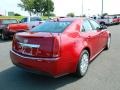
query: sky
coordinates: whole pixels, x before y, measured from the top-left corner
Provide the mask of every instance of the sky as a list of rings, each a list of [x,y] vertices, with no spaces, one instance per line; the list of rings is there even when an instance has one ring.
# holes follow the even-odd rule
[[[82,0],[51,0],[55,2],[54,3],[55,8],[54,13],[58,16],[66,16],[67,14],[68,13],[73,12],[75,15],[80,16],[82,12]],[[20,13],[21,15],[28,16],[29,14],[16,5],[21,2],[19,1],[21,0],[0,0],[3,3],[0,3],[0,13],[5,14],[3,15],[7,14],[8,11],[12,11],[18,13]],[[83,0],[83,13],[87,15],[96,15],[101,14],[101,8],[102,8],[101,6],[102,0]],[[119,14],[120,12],[120,7],[119,9],[120,4],[119,3],[120,1],[118,0],[103,0],[104,2],[104,13],[115,14]]]

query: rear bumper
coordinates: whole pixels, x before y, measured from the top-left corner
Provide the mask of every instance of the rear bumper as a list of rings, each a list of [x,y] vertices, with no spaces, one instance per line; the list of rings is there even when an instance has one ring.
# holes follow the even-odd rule
[[[50,76],[56,77],[59,76],[60,72],[59,74],[59,71],[57,67],[59,66],[57,65],[60,58],[35,58],[20,56],[22,55],[18,54],[15,52],[11,50],[10,52],[10,56],[13,63],[14,64],[19,67],[29,71],[31,72],[32,71],[34,73],[41,73],[41,72]]]

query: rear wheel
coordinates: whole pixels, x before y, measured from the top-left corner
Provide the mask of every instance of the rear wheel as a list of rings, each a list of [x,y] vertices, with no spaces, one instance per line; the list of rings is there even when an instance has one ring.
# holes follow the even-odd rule
[[[102,26],[106,25],[105,22],[100,22],[101,27]]]
[[[89,63],[89,54],[87,50],[85,50],[81,53],[79,61],[77,68],[76,73],[78,77],[83,77],[86,73],[88,69]]]

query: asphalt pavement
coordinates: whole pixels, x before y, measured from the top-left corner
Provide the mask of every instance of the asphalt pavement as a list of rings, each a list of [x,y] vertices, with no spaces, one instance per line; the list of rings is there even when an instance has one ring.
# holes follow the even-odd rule
[[[117,26],[112,26],[108,28],[111,32],[112,34],[112,38],[110,50],[106,51],[104,51],[90,64],[89,69],[85,77],[84,77],[80,79],[77,78],[73,75],[69,75],[58,78],[54,78],[42,75],[38,75],[26,72],[18,68],[12,64],[9,55],[9,51],[11,48],[11,40],[7,41],[4,41],[4,42],[0,40],[0,90],[120,90],[120,49],[120,25],[115,25]]]

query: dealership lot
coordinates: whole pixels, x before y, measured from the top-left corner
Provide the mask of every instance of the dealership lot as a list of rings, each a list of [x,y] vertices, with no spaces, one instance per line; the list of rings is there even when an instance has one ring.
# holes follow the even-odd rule
[[[18,68],[14,66],[13,65],[10,60],[9,53],[10,48],[11,50],[11,41],[6,41],[4,42],[0,40],[0,90],[57,90],[55,89],[60,90],[119,90],[120,88],[120,66],[120,58],[119,60],[120,52],[119,54],[120,48],[120,44],[119,40],[120,36],[120,25],[116,25],[118,26],[112,26],[108,28],[111,31],[112,35],[112,41],[110,50],[107,51],[103,51],[90,65],[89,69],[86,76],[80,79],[76,78],[72,75],[69,75],[61,77],[56,79],[49,77],[46,76],[33,74],[25,72]]]

